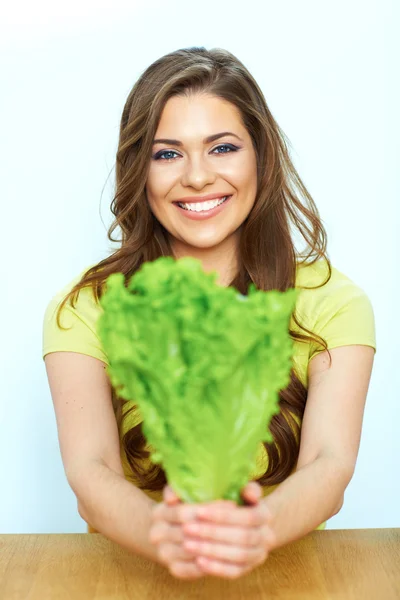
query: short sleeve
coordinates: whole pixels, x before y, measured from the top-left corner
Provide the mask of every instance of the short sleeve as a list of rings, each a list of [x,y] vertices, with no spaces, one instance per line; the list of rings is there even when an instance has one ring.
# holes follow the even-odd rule
[[[96,330],[96,322],[99,316],[101,308],[95,301],[92,291],[89,287],[81,289],[74,307],[67,302],[61,311],[59,320],[62,328],[57,325],[57,311],[59,306],[72,284],[54,296],[46,307],[43,320],[42,341],[42,357],[51,352],[60,351],[72,351],[92,356],[104,362],[108,365],[109,361],[104,351]]]
[[[322,337],[326,342],[329,350],[340,346],[358,344],[372,346],[376,352],[376,337],[374,311],[368,295],[356,284],[335,269],[331,281],[327,283],[325,291],[321,293],[322,297],[318,308],[316,320],[312,331]],[[311,342],[309,360],[315,355],[324,350],[319,343]]]

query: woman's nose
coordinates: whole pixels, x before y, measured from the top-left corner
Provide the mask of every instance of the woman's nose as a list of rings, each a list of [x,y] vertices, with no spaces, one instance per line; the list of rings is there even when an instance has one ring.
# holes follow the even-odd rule
[[[185,186],[190,186],[201,189],[206,185],[214,182],[216,178],[216,174],[210,167],[206,160],[200,157],[199,158],[188,160],[185,165],[182,177],[182,184]]]

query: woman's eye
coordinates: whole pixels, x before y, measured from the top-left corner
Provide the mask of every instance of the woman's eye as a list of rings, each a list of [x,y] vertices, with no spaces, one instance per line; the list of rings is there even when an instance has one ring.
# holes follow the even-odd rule
[[[174,151],[170,150],[159,151],[156,155],[153,156],[154,160],[160,160],[167,161],[175,159],[173,158],[175,157],[169,156],[164,156],[173,154],[171,155],[178,154]],[[224,154],[232,152],[230,151],[235,151],[239,148],[231,144],[220,144],[220,145],[215,148],[214,147],[213,153],[217,150],[224,148],[228,150],[228,151],[221,152],[217,152],[217,154]]]
[[[159,160],[160,159],[166,154],[178,154],[175,152],[170,150],[166,150],[158,153],[153,157],[155,160]],[[167,159],[162,159],[165,160],[170,160],[170,158],[165,158]]]
[[[237,147],[233,145],[229,144],[222,144],[218,146],[213,150],[216,150],[222,148],[228,148],[230,152],[231,151],[236,151],[237,149]],[[226,153],[228,152],[224,152],[222,153]],[[218,154],[220,153],[219,151]]]

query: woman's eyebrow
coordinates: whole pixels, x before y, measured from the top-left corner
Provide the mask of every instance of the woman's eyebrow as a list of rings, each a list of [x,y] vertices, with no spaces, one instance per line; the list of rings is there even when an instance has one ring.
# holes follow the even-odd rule
[[[244,141],[240,137],[235,134],[231,132],[226,131],[226,132],[217,133],[207,137],[203,141],[203,143],[209,143],[214,141],[224,136],[230,135],[235,137],[241,141]],[[153,145],[157,143],[162,143],[179,146],[181,146],[184,144],[180,140],[172,139],[161,138],[153,140]]]

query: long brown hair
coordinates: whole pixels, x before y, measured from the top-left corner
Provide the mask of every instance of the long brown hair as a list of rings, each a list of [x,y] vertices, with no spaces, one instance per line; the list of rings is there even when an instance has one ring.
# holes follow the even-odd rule
[[[238,108],[252,140],[257,158],[257,193],[254,205],[242,228],[239,251],[239,270],[231,284],[245,295],[251,281],[261,290],[284,290],[295,286],[297,264],[310,264],[324,258],[328,266],[329,277],[318,288],[331,278],[331,264],[326,251],[327,236],[315,204],[296,171],[289,155],[286,137],[269,111],[261,89],[244,65],[228,51],[218,48],[207,50],[202,46],[175,50],[153,62],[141,75],[128,95],[121,118],[119,142],[116,158],[116,185],[111,210],[115,218],[108,231],[108,240],[121,242],[121,247],[106,258],[88,269],[62,302],[57,315],[58,324],[61,309],[70,297],[74,306],[81,288],[91,286],[96,300],[101,297],[105,281],[110,274],[120,272],[124,273],[126,285],[133,274],[146,261],[151,261],[161,256],[173,255],[167,232],[154,216],[148,205],[145,189],[154,136],[166,101],[172,96],[204,92],[229,101]],[[272,418],[270,427],[274,442],[265,444],[269,463],[266,472],[256,480],[263,486],[278,484],[288,477],[296,465],[299,451],[301,424],[307,398],[307,390],[292,368],[290,384],[280,392],[280,412]],[[157,464],[144,468],[141,460],[150,457],[140,423],[123,433],[123,421],[136,406],[124,411],[125,400],[119,397],[113,388],[113,404],[123,449],[133,474],[142,489],[152,491],[161,490],[166,482],[165,471]],[[327,342],[300,324],[294,310],[293,319],[305,334],[289,330],[293,339],[308,342],[315,340],[327,351]],[[302,254],[296,250],[290,228],[293,224],[306,242],[306,249]],[[123,238],[117,241],[111,236],[118,225]]]

